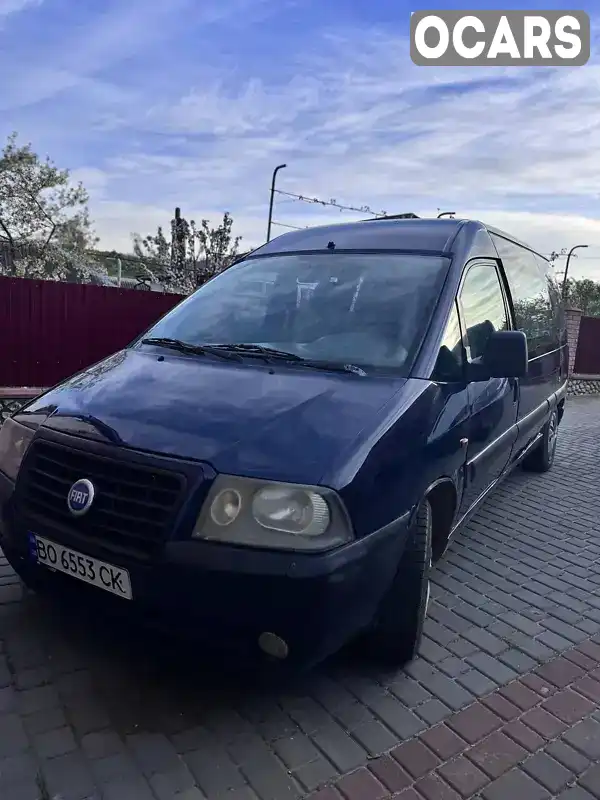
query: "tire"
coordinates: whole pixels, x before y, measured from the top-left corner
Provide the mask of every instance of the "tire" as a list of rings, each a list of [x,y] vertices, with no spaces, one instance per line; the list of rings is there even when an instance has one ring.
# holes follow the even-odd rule
[[[550,418],[543,428],[543,435],[541,441],[531,453],[523,460],[522,465],[524,470],[530,472],[543,473],[549,471],[554,463],[559,421],[558,410],[553,408]]]
[[[417,652],[420,644],[430,596],[430,574],[432,563],[432,512],[430,503],[425,499],[419,508],[404,552],[392,585],[381,604],[373,627],[366,635],[364,643],[368,656],[381,663],[389,666],[400,667],[412,660]]]

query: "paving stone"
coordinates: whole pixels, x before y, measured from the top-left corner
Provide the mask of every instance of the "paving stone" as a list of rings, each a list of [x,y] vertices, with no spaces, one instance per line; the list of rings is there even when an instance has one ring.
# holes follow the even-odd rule
[[[572,688],[597,704],[600,704],[600,682],[590,677],[583,677],[573,684]]]
[[[419,778],[428,773],[441,763],[439,758],[422,742],[417,739],[414,739],[399,746],[390,752],[392,756],[400,764],[402,768],[414,778]]]
[[[278,740],[273,743],[273,748],[275,752],[290,769],[296,769],[310,762],[315,760],[319,757],[319,753],[315,746],[309,737],[299,731],[296,735],[288,737]]]
[[[360,769],[340,779],[337,784],[338,790],[349,800],[378,800],[390,795],[385,786],[366,768],[360,768]]]
[[[54,758],[73,751],[77,749],[77,745],[71,729],[67,727],[64,727],[42,733],[34,737],[34,747],[40,758]]]
[[[522,674],[530,671],[536,667],[537,663],[535,660],[517,649],[509,649],[498,656],[499,661],[511,668],[517,673]]]
[[[589,765],[589,759],[561,740],[557,740],[548,744],[545,749],[545,752],[559,762],[568,769],[575,774],[581,774]]]
[[[531,800],[545,800],[551,796],[543,787],[518,768],[515,768],[500,777],[482,791],[483,797],[487,800]]]
[[[182,762],[177,768],[164,773],[155,773],[149,779],[149,784],[152,790],[157,796],[159,800],[181,800],[182,793],[187,793],[191,798],[193,789],[199,800],[204,797],[203,793],[196,787],[195,781],[190,771],[189,771]]]
[[[159,772],[167,772],[178,767],[180,763],[176,750],[171,743],[164,735],[153,733],[146,733],[127,736],[126,743],[133,752],[137,762],[146,776],[150,776]]]
[[[338,776],[337,771],[330,761],[323,758],[319,758],[299,768],[292,773],[294,777],[307,791],[311,791]]]
[[[327,787],[320,790],[315,793],[310,795],[310,800],[340,800],[342,796],[335,788],[331,787]]]
[[[536,693],[519,681],[516,681],[500,689],[500,694],[524,712],[534,707],[540,702],[541,698]]]
[[[600,664],[600,644],[590,641],[581,644],[577,649],[577,651],[588,657],[593,660],[598,664]]]
[[[421,735],[421,739],[440,759],[445,760],[457,755],[466,749],[467,743],[446,725],[437,725]]]
[[[419,733],[426,727],[421,719],[408,709],[395,697],[389,694],[385,694],[376,698],[368,704],[375,714],[401,739],[409,738]]]
[[[124,752],[125,746],[123,742],[116,732],[109,730],[91,733],[84,736],[81,743],[84,753],[91,759],[98,759]]]
[[[56,708],[40,711],[22,718],[24,727],[28,735],[32,737],[36,735],[46,733],[53,730],[67,726],[68,722],[63,708],[58,707]]]
[[[184,757],[185,763],[201,788],[207,795],[230,791],[244,786],[248,782],[222,748],[214,747],[210,749],[202,749],[187,753]]]
[[[391,684],[389,688],[391,692],[409,708],[414,708],[432,697],[431,693],[411,678],[403,676],[400,681]]]
[[[596,798],[600,797],[600,764],[595,764],[579,778],[579,782],[582,787],[590,792]]]
[[[459,658],[456,656],[450,656],[438,663],[438,667],[449,677],[453,678],[466,672],[470,669],[469,665],[464,660]]]
[[[140,777],[140,772],[134,759],[128,752],[123,752],[88,762],[90,769],[98,783],[103,785],[111,782],[125,778],[133,780]]]
[[[448,762],[439,768],[438,772],[461,796],[466,798],[470,797],[481,789],[489,782],[489,778],[470,761],[466,758],[462,756]]]
[[[459,637],[447,645],[447,649],[453,653],[459,658],[463,658],[478,651],[478,647],[471,642],[461,637]]]
[[[506,721],[512,720],[516,718],[521,714],[521,710],[516,706],[499,694],[494,694],[481,698],[481,702],[499,717]]]
[[[544,743],[544,739],[533,730],[518,720],[506,724],[502,730],[504,734],[512,739],[527,750],[532,753],[538,750]]]
[[[565,729],[566,725],[551,714],[541,708],[537,708],[527,712],[521,717],[521,721],[545,739],[548,740],[558,737]]]
[[[438,776],[434,774],[421,779],[414,785],[419,793],[428,800],[460,800],[460,796]]]
[[[588,719],[579,723],[564,734],[563,739],[574,748],[592,760],[596,759],[600,759],[600,724],[592,719]]]
[[[318,746],[339,770],[342,774],[366,763],[368,756],[366,751],[339,726],[332,724],[330,726],[314,734],[314,740]]]
[[[569,689],[557,693],[543,703],[542,708],[553,714],[565,723],[571,725],[579,721],[584,717],[592,713],[595,709],[595,705],[589,701]]]
[[[557,691],[556,687],[547,681],[543,680],[540,676],[533,673],[521,677],[520,682],[541,697],[541,698],[546,699]]]
[[[499,654],[507,650],[509,646],[506,642],[494,636],[488,632],[480,628],[473,628],[463,634],[464,638],[473,643],[487,654],[494,656]],[[471,659],[476,657],[477,654],[470,657]]]
[[[567,789],[559,795],[557,796],[556,800],[593,800],[593,796],[583,788],[579,786],[575,786]]]
[[[372,761],[369,765],[369,769],[374,773],[378,780],[388,788],[391,792],[396,793],[407,787],[412,783],[412,779],[405,770],[404,771],[397,761],[388,755],[384,755]]]
[[[585,671],[589,671],[595,668],[597,662],[577,650],[563,652],[564,657],[581,668]]]
[[[501,732],[495,732],[468,750],[466,756],[492,778],[497,778],[525,759],[528,751]]]
[[[141,777],[132,779],[117,779],[107,784],[103,787],[103,800],[123,800],[125,797],[128,800],[154,800],[152,791],[146,782]]]
[[[417,712],[418,716],[424,720],[429,725],[434,725],[444,720],[454,712],[440,701],[436,699],[432,699],[418,707]]]
[[[62,800],[82,800],[95,795],[95,787],[93,777],[88,765],[83,757],[77,751],[42,762],[41,769],[50,797],[58,796]],[[134,796],[123,794],[122,797],[126,797],[130,800],[134,800]],[[110,800],[110,792],[104,796]]]
[[[476,697],[480,697],[492,691],[496,688],[495,682],[482,673],[475,669],[468,669],[467,671],[457,676],[456,680]]]
[[[553,794],[557,793],[573,780],[574,776],[572,772],[556,761],[545,753],[541,752],[532,756],[523,763],[522,769]]]
[[[537,674],[543,679],[553,684],[558,688],[564,688],[584,675],[583,670],[568,660],[563,658],[559,658],[543,665],[536,670]]]
[[[26,715],[60,706],[60,699],[57,691],[54,686],[42,686],[19,692],[18,697],[19,709],[21,714]]]
[[[301,793],[299,788],[285,769],[272,754],[266,754],[260,758],[247,762],[243,768],[244,774],[251,786],[262,800],[281,800],[281,798],[293,798],[300,797]],[[202,783],[199,779],[200,786],[204,789]]]
[[[28,742],[25,730],[21,719],[15,714],[0,715],[0,758],[4,758],[22,753],[28,749]]]
[[[463,707],[473,699],[473,695],[455,682],[451,680],[444,675],[439,673],[422,682],[430,692],[453,710],[457,710]]]
[[[10,792],[15,785],[27,783],[33,777],[34,779],[37,772],[38,766],[32,754],[28,753],[24,753],[19,755],[6,758],[0,760],[0,797],[10,799]]]
[[[462,711],[454,715],[447,720],[447,724],[463,739],[472,744],[477,742],[502,725],[502,720],[485,706],[480,703],[475,703]]]

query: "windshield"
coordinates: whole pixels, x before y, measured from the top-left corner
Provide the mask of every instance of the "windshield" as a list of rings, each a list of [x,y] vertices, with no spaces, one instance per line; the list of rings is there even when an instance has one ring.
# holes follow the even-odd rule
[[[231,267],[208,282],[159,321],[144,337],[177,339],[194,345],[253,344],[277,349],[314,361],[358,365],[366,369],[408,373],[427,328],[450,262],[448,258],[386,253],[382,254],[334,253],[292,254],[250,258]]]

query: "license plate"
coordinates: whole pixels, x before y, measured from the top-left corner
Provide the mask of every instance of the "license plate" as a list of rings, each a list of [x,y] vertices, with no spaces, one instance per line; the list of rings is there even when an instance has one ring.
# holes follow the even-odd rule
[[[32,556],[37,562],[51,569],[71,576],[83,582],[129,600],[132,599],[131,583],[128,571],[124,569],[88,556],[72,549],[34,534],[30,534],[30,540]]]

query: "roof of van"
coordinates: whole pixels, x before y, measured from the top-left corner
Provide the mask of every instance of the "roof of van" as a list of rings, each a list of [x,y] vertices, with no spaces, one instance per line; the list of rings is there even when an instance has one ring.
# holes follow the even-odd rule
[[[439,218],[415,218],[393,219],[380,218],[373,220],[369,220],[312,227],[283,234],[252,251],[251,256],[297,251],[335,249],[395,249],[425,251],[435,253],[450,253],[452,243],[459,229],[468,224],[474,233],[479,230],[486,230],[513,241],[530,250],[534,249],[509,234],[478,221],[465,219]]]

